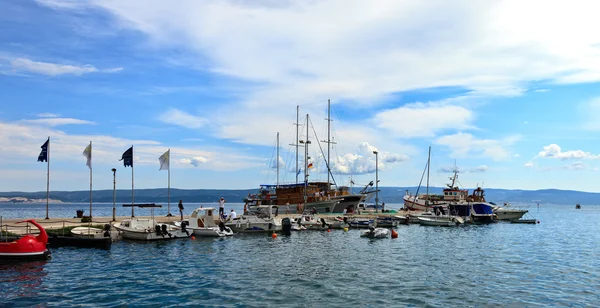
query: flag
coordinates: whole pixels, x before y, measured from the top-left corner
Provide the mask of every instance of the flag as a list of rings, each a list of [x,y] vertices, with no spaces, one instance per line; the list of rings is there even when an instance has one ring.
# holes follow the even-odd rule
[[[133,146],[132,146],[122,154],[122,159],[121,157],[120,161],[122,160],[124,164],[125,167],[130,166],[133,168]]]
[[[48,155],[49,137],[48,139],[41,147],[42,150],[41,151],[38,157],[38,162],[47,162],[48,160]]]
[[[298,175],[301,173],[301,169],[298,169],[297,174]]]
[[[309,169],[313,167],[313,165],[311,161],[308,165],[308,167]]]
[[[159,171],[162,170],[169,170],[170,166],[170,150],[167,151],[159,157],[160,168]]]
[[[82,154],[87,158],[86,166],[88,166],[91,170],[92,166],[92,144],[90,143],[85,149]]]

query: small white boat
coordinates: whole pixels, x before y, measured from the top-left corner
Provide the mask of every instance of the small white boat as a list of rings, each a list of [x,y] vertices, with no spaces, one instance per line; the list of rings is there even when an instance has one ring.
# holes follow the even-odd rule
[[[428,226],[457,226],[462,223],[464,223],[463,219],[459,217],[455,216],[431,216],[429,217],[418,217],[418,220],[421,225]]]
[[[80,238],[100,238],[109,237],[113,240],[120,240],[120,232],[117,230],[111,230],[111,224],[106,224],[104,229],[97,228],[91,227],[77,227],[72,229],[71,232],[72,236]]]
[[[115,223],[113,226],[122,233],[122,237],[127,239],[148,241],[155,240],[164,240],[189,237],[192,234],[183,227],[178,227],[174,225],[158,222],[153,219],[135,218],[131,218],[122,221],[121,223]]]
[[[207,237],[217,237],[230,236],[234,234],[231,228],[227,227],[222,221],[217,225],[215,222],[215,208],[201,208],[194,209],[189,219],[184,220],[181,222],[176,223],[176,225],[181,225],[186,224],[186,228],[193,231],[194,235],[198,236]]]
[[[384,228],[377,228],[371,227],[367,230],[362,230],[360,235],[361,237],[374,238],[385,238],[390,236],[390,232],[388,229]]]
[[[516,208],[512,207],[509,203],[504,203],[503,207],[497,206],[493,207],[493,213],[497,216],[499,220],[518,220],[522,218],[527,212],[528,214],[528,210]]]
[[[277,206],[275,205],[261,205],[253,207],[250,213],[241,215],[235,219],[225,222],[225,226],[231,228],[236,233],[243,232],[245,233],[282,231],[282,226],[281,219],[275,219],[274,216]]]
[[[331,224],[323,218],[319,218],[318,216],[308,215],[303,215],[292,219],[292,226],[300,227],[304,227],[304,229],[313,230],[325,230],[331,228]],[[333,221],[330,222],[333,223]]]

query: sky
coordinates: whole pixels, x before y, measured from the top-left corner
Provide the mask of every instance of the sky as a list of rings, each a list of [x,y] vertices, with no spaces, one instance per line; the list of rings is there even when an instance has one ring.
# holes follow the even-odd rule
[[[303,179],[305,155],[310,158],[309,180],[327,180],[327,126],[330,122],[330,167],[336,184],[362,186],[378,178],[381,186],[417,186],[422,179],[431,146],[430,186],[443,186],[456,168],[462,188],[474,187],[535,190],[550,188],[600,192],[600,34],[599,3],[595,1],[405,1],[313,0],[134,1],[12,0],[0,2],[0,191],[45,191],[47,163],[36,161],[42,145],[50,136],[50,190],[88,190],[91,176],[82,152],[91,141],[93,189],[113,189],[113,167],[117,189],[131,189],[132,170],[135,188],[167,188],[169,171],[160,170],[158,157],[170,149],[170,186],[185,189],[251,189],[263,184],[296,183],[296,131],[301,141],[311,141],[307,149],[299,146],[300,183]],[[124,167],[120,157],[130,146],[134,147],[134,168]]]

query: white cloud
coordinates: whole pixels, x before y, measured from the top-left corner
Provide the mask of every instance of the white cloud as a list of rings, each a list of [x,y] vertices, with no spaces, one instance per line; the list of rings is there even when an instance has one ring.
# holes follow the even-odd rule
[[[505,138],[501,140],[485,139],[478,139],[470,134],[461,132],[456,134],[443,136],[436,139],[435,144],[443,145],[449,148],[451,152],[450,156],[457,158],[465,158],[474,155],[488,157],[496,161],[507,160],[512,157],[510,150],[506,149],[521,138],[518,136],[513,136]]]
[[[524,167],[528,168],[532,168],[534,165],[534,163],[530,161],[530,162],[525,163]]]
[[[366,142],[362,142],[358,148],[358,154],[350,153],[335,157],[332,161],[331,168],[333,173],[346,174],[361,174],[374,173],[377,169],[381,171],[389,169],[393,164],[406,161],[408,160],[408,156],[402,154],[398,154],[380,151],[375,147]],[[378,151],[377,158],[376,162],[376,157],[373,151]]]
[[[145,34],[152,48],[177,48],[188,61],[182,64],[247,82],[252,85],[238,102],[220,108],[228,117],[215,119],[221,137],[240,142],[260,142],[256,136],[264,133],[266,128],[282,124],[295,105],[332,98],[352,107],[367,107],[385,102],[393,95],[406,91],[442,87],[458,87],[481,97],[499,95],[521,95],[531,81],[546,80],[549,84],[600,81],[600,33],[594,30],[600,27],[600,20],[596,15],[599,4],[592,2],[577,2],[465,1],[458,2],[385,0],[375,7],[368,1],[325,0],[304,2],[188,1],[175,5],[161,1],[99,1],[77,4],[73,1],[46,0],[39,3],[62,10],[88,8],[98,8],[114,16],[114,27],[128,28]],[[455,109],[453,123],[444,118],[421,131],[404,124],[390,124],[396,115],[422,128],[425,121],[403,117],[401,113],[391,110],[372,120],[390,130],[408,135],[429,136],[447,128],[466,130],[472,118],[468,111]],[[270,123],[248,123],[247,119],[264,116],[265,109],[269,112]]]
[[[120,72],[124,68],[115,68],[100,70],[90,64],[81,66],[58,64],[46,62],[38,62],[23,58],[17,58],[10,61],[11,65],[14,70],[27,72],[50,76],[69,75],[75,75],[77,76],[85,74],[99,72],[108,73]]]
[[[481,165],[476,167],[472,169],[471,168],[471,172],[484,172],[488,171],[489,167],[485,165]]]
[[[451,129],[462,130],[471,128],[470,122],[474,119],[471,111],[461,106],[438,106],[431,104],[416,103],[407,105],[396,109],[386,110],[377,114],[374,119],[378,127],[388,130],[397,137],[401,138],[424,137],[434,136],[436,132],[442,131],[446,129]]]
[[[171,109],[159,116],[159,120],[165,123],[184,127],[192,129],[203,127],[207,122],[207,120],[201,117],[195,116],[183,111],[176,109]]]
[[[190,164],[194,166],[194,167],[198,167],[201,164],[205,164],[207,161],[207,159],[203,157],[197,156],[196,157],[186,158],[184,158],[180,159],[180,163],[185,164]]]
[[[462,168],[451,166],[446,166],[438,168],[437,172],[440,173],[454,173],[456,169],[458,172],[463,173],[481,173],[489,171],[489,167],[485,165],[480,165],[475,167]]]
[[[41,113],[36,115],[38,116],[36,117],[43,118],[56,118],[60,116],[60,115],[52,113]]]
[[[278,159],[279,160],[275,159],[272,160],[271,169],[275,169],[279,167],[280,169],[284,169],[286,165],[284,159],[280,156],[279,155]]]
[[[585,170],[589,169],[589,166],[586,164],[582,162],[578,161],[579,162],[574,162],[570,164],[563,166],[563,168],[571,170]]]
[[[48,117],[49,118],[34,119],[22,120],[19,122],[38,125],[48,126],[52,127],[66,125],[94,125],[95,123],[90,121],[78,119],[70,118]]]
[[[536,157],[545,158],[553,158],[562,160],[575,159],[596,159],[600,158],[600,155],[595,155],[588,152],[585,152],[581,150],[574,150],[563,152],[560,146],[556,144],[552,144],[543,147],[543,151],[540,151]]]

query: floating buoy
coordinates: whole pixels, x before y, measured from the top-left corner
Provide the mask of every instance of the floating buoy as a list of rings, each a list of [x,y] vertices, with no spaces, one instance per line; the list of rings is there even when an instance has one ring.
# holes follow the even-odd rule
[[[342,229],[344,230],[342,231],[347,232],[348,230],[348,228],[346,227]]]
[[[274,239],[277,238],[277,235],[274,231],[272,234],[272,238]]]
[[[540,221],[538,219],[537,223],[540,224]]]
[[[195,240],[196,239],[195,236],[192,235],[190,238],[192,239],[190,240]]]
[[[398,238],[398,233],[393,229],[391,229],[391,238],[396,239],[394,238]]]
[[[331,232],[331,229],[327,229],[327,232]]]

